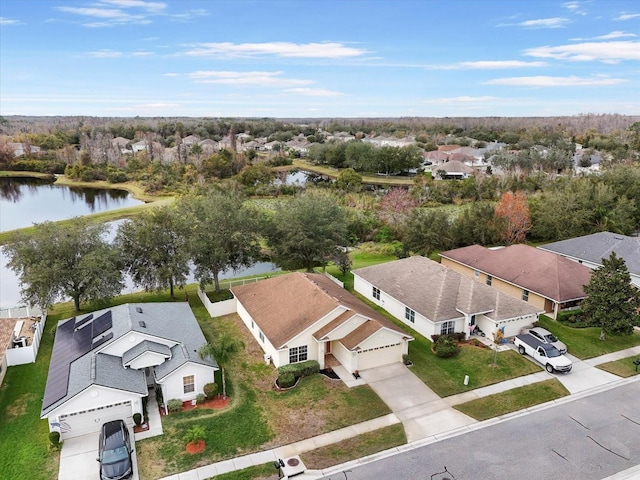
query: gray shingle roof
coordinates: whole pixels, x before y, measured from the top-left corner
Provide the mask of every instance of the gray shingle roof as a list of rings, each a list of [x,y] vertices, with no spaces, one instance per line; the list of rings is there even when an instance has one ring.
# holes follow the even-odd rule
[[[51,360],[52,365],[61,360],[68,362],[69,370],[66,386],[62,386],[65,395],[43,408],[41,415],[43,416],[93,384],[139,393],[146,394],[147,389],[144,371],[124,368],[122,358],[104,354],[99,351],[131,331],[175,342],[175,346],[169,351],[168,347],[153,341],[145,341],[123,354],[128,358],[138,355],[145,349],[172,356],[156,368],[156,378],[161,379],[188,361],[217,368],[217,363],[209,359],[201,360],[196,351],[207,342],[187,302],[158,303],[125,304],[59,322],[57,327],[70,321],[76,325],[85,324],[102,317],[105,313],[110,312],[112,325],[103,335],[112,335],[111,339],[88,351],[73,351],[73,343],[68,344],[71,351],[66,348],[55,348],[59,339],[54,340],[54,348]],[[59,378],[54,378],[50,375],[47,380],[47,390],[60,389]],[[50,368],[50,373],[56,369]]]
[[[122,363],[126,365],[139,356],[146,352],[152,352],[160,354],[170,358],[171,352],[169,347],[163,344],[151,341],[146,340],[139,343],[123,354],[122,359]]]
[[[522,315],[528,315],[542,312],[531,305],[464,276],[463,275],[425,257],[415,256],[370,267],[353,270],[354,273],[405,305],[433,322],[439,322],[462,317],[462,313],[469,314],[483,314],[494,320],[503,320]]]
[[[609,232],[600,232],[593,234],[574,238],[539,246],[538,248],[566,256],[600,265],[602,264],[602,259],[610,256],[611,252],[615,252],[617,256],[623,258],[630,273],[640,276],[640,237],[633,237],[616,234]]]

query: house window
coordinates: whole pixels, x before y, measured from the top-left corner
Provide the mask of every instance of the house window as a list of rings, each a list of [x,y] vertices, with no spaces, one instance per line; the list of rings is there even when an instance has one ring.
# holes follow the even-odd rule
[[[191,393],[195,391],[195,377],[194,375],[191,375],[183,377],[183,392],[184,394]]]
[[[415,323],[415,311],[414,311],[408,307],[405,307],[405,317],[409,322],[414,323]]]
[[[486,285],[491,286],[492,284],[492,277],[491,275],[487,275],[486,280]]]
[[[289,349],[289,363],[295,363],[299,362],[306,361],[308,357],[307,352],[307,346],[293,347]]]
[[[380,300],[380,292],[379,288],[375,287],[373,287],[373,295],[372,293],[374,299]]]
[[[259,331],[259,338],[261,342],[264,342],[264,335],[262,331]]]
[[[448,322],[443,322],[441,325],[441,329],[440,334],[443,335],[453,334],[455,330],[455,321],[446,321]]]
[[[253,331],[255,324],[254,326],[254,322],[252,319],[251,324],[251,328]]]
[[[524,301],[528,301],[529,295],[529,291],[524,289],[523,288],[522,295],[522,300]]]
[[[479,277],[479,272],[478,270],[474,270],[474,277],[477,278]]]

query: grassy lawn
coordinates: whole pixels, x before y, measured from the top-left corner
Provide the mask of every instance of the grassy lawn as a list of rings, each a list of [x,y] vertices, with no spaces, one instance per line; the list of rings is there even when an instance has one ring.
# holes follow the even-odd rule
[[[636,365],[633,364],[633,360],[640,359],[640,357],[628,357],[622,359],[598,365],[597,367],[603,370],[621,377],[625,378],[640,374],[640,371],[638,371]]]
[[[310,469],[323,469],[352,460],[374,454],[397,446],[406,444],[407,440],[403,425],[401,424],[396,424],[377,430],[359,435],[346,440],[311,451],[303,453],[301,457],[306,467]]]
[[[555,379],[548,380],[516,388],[503,392],[474,400],[458,405],[454,406],[454,408],[471,417],[480,421],[513,412],[569,395],[569,393],[559,380]]]
[[[244,469],[230,472],[212,477],[206,480],[258,480],[266,478],[277,478],[277,471],[272,463],[269,463],[250,467]]]
[[[550,331],[566,344],[569,353],[581,359],[586,359],[629,348],[640,345],[640,334],[634,331],[633,335],[608,335],[604,341],[599,340],[600,328],[596,327],[574,328],[564,323],[556,321],[545,315],[540,315],[539,326],[543,327]]]

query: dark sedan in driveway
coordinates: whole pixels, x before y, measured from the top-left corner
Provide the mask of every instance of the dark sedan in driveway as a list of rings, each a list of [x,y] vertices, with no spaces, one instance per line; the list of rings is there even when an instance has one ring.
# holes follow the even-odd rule
[[[100,478],[103,480],[120,480],[130,478],[133,473],[132,459],[131,456],[132,451],[129,432],[125,423],[121,420],[116,420],[103,424],[102,426],[99,438],[99,455],[98,460],[100,464]]]

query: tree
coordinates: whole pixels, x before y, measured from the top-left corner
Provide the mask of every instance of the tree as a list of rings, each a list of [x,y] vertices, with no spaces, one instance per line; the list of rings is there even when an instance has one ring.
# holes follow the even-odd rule
[[[640,305],[640,292],[631,283],[630,275],[623,258],[618,257],[614,251],[608,258],[602,258],[602,266],[595,270],[588,285],[583,288],[588,296],[581,304],[582,314],[588,323],[601,327],[603,333],[612,334],[632,334],[634,325],[640,325],[640,316],[638,312]]]
[[[505,223],[502,233],[502,238],[507,245],[524,242],[525,241],[527,232],[531,229],[531,220],[526,198],[526,196],[521,192],[514,193],[510,191],[504,193],[496,207],[495,212],[496,216],[503,219]]]
[[[400,228],[405,222],[408,215],[418,204],[416,200],[406,188],[396,187],[390,189],[381,200],[378,213],[380,217],[392,230],[396,234],[399,232]]]
[[[223,334],[213,343],[208,343],[200,347],[198,354],[201,359],[210,358],[215,360],[220,367],[221,371],[223,394],[223,398],[226,398],[226,390],[225,367],[228,361],[244,347],[244,344],[227,334]]]
[[[359,191],[361,187],[362,183],[362,176],[357,173],[353,168],[347,168],[342,170],[341,170],[337,177],[336,184],[341,190],[349,192],[350,191]]]
[[[211,191],[201,196],[192,196],[183,198],[178,206],[178,211],[187,227],[187,248],[190,258],[195,266],[194,276],[202,288],[208,283],[214,283],[216,291],[220,291],[219,275],[227,269],[235,270],[253,265],[260,252],[257,220],[256,215],[245,206],[240,196],[233,192],[227,194]]]
[[[326,265],[331,259],[339,246],[344,246],[347,241],[347,224],[345,212],[340,208],[332,197],[313,192],[307,192],[278,207],[272,218],[267,231],[267,237],[274,262],[283,269],[292,270],[303,268],[312,272],[314,267]]]
[[[168,287],[170,291],[170,297],[174,299],[174,286],[183,287],[189,272],[189,258],[186,246],[187,237],[182,230],[177,212],[169,207],[159,207],[126,221],[118,228],[115,243],[120,250],[126,268],[130,274],[135,284],[149,290],[158,290]]]
[[[36,224],[32,233],[19,236],[11,243],[3,247],[5,253],[9,258],[8,266],[19,276],[22,287],[22,296],[26,301],[36,304],[45,310],[56,298],[68,296],[73,299],[76,312],[80,310],[80,302],[85,301],[107,301],[121,291],[123,286],[120,258],[117,249],[103,239],[109,228],[106,224],[91,225],[84,219],[77,217],[67,222],[61,223],[47,222]]]
[[[441,210],[436,210],[420,208],[415,208],[409,215],[404,230],[403,241],[405,248],[418,254],[428,256],[434,251],[447,249],[453,247],[452,226],[447,214]]]

